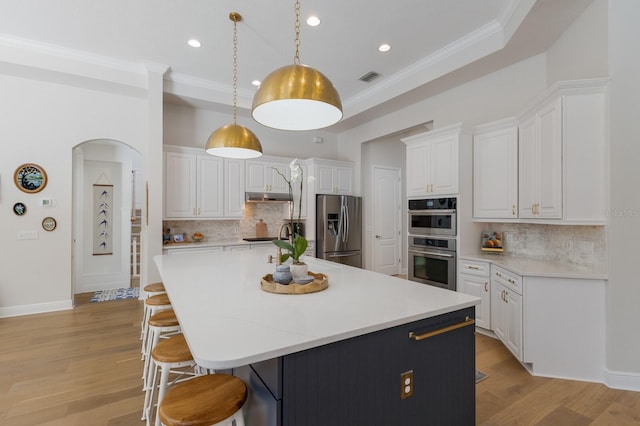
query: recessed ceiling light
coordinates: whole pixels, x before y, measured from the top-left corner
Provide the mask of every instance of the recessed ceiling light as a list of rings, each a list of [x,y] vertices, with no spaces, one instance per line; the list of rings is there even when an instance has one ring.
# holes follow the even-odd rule
[[[308,25],[314,27],[319,25],[320,23],[320,18],[314,15],[312,15],[308,17],[306,21]]]
[[[192,47],[197,48],[201,47],[202,45],[200,41],[196,39],[191,39],[189,40],[188,41],[188,45]]]
[[[388,52],[391,48],[392,47],[388,44],[384,43],[378,47],[378,51],[381,52]]]
[[[252,83],[255,86],[260,86],[261,82],[262,81],[257,80],[253,80]]]

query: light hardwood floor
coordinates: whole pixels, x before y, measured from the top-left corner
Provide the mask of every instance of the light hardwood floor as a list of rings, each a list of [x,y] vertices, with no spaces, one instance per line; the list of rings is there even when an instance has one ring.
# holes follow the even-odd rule
[[[102,426],[133,426],[144,425],[140,418],[142,402],[139,327],[143,304],[136,300],[95,303],[87,303],[89,295],[83,295],[77,299],[77,308],[69,311],[0,319],[0,425],[7,426]],[[614,390],[598,384],[534,377],[529,375],[513,358],[501,343],[487,336],[477,335],[477,368],[490,376],[476,385],[477,395],[477,425],[640,425],[640,393]]]

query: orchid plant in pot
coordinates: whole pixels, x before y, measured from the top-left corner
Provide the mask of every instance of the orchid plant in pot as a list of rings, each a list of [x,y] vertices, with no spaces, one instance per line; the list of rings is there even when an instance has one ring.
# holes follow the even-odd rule
[[[308,241],[299,233],[300,228],[296,225],[300,223],[302,206],[304,181],[304,172],[296,157],[290,164],[290,178],[287,178],[281,171],[276,168],[273,169],[284,179],[287,184],[290,198],[292,200],[289,205],[289,224],[290,234],[289,241],[281,240],[273,240],[274,244],[285,251],[281,256],[280,261],[284,262],[291,258],[290,269],[293,279],[303,278],[307,276],[308,266],[300,260],[300,256],[304,254],[308,245]],[[299,199],[294,199],[294,185],[299,183]],[[297,222],[293,222],[296,211],[296,201],[297,201]],[[313,182],[314,178],[310,176],[306,178],[309,183]]]

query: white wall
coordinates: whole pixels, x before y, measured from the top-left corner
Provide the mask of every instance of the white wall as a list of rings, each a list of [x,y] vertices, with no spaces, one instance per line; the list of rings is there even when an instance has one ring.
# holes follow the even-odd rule
[[[611,81],[610,88],[610,168],[611,172],[610,203],[612,214],[609,224],[609,253],[608,320],[607,333],[608,341],[607,364],[610,382],[622,386],[640,390],[640,336],[637,318],[640,307],[640,276],[638,272],[638,262],[640,255],[640,192],[637,187],[640,180],[640,168],[638,164],[640,157],[640,121],[637,116],[640,111],[640,47],[637,43],[640,39],[640,3],[636,0],[610,0],[609,5],[609,50]]]
[[[549,86],[555,82],[564,80],[588,78],[605,77],[609,76],[608,63],[607,44],[608,36],[607,14],[608,0],[595,0],[559,38],[547,52],[547,79]]]
[[[314,157],[336,159],[336,135],[321,130],[305,132],[282,131],[268,128],[257,123],[248,117],[238,116],[237,123],[251,130],[260,140],[265,155],[271,155],[287,157],[297,157],[302,159]],[[222,126],[233,123],[233,115],[226,114],[209,110],[174,104],[164,104],[164,144],[200,148],[204,148],[211,133]],[[322,138],[322,143],[313,142],[314,137]]]
[[[407,129],[432,120],[434,129],[461,122],[471,126],[504,118],[515,114],[546,89],[546,59],[544,54],[528,59],[441,93],[340,134],[338,138],[338,154],[343,159],[360,163],[360,145],[364,142],[377,139],[395,132]],[[356,170],[356,188],[360,189],[360,170]]]
[[[70,307],[72,298],[72,150],[74,146],[88,140],[99,139],[119,140],[139,150],[147,141],[146,103],[144,99],[0,74],[0,104],[2,152],[0,156],[0,234],[3,242],[0,246],[0,317]],[[48,176],[48,185],[38,194],[27,194],[19,191],[13,183],[13,172],[21,163],[35,162],[44,168]],[[41,227],[41,220],[47,216],[53,216],[59,225],[54,232],[44,232]],[[38,234],[38,240],[16,240],[16,231],[35,230]],[[28,206],[28,213],[20,218],[12,213],[12,205],[19,200]],[[47,208],[37,206],[42,197],[55,198],[56,206]]]

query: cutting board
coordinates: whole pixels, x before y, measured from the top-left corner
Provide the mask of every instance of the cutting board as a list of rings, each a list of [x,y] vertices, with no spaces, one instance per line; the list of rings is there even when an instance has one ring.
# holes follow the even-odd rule
[[[256,237],[260,238],[267,237],[268,235],[267,226],[266,222],[265,224],[261,218],[256,224]]]

